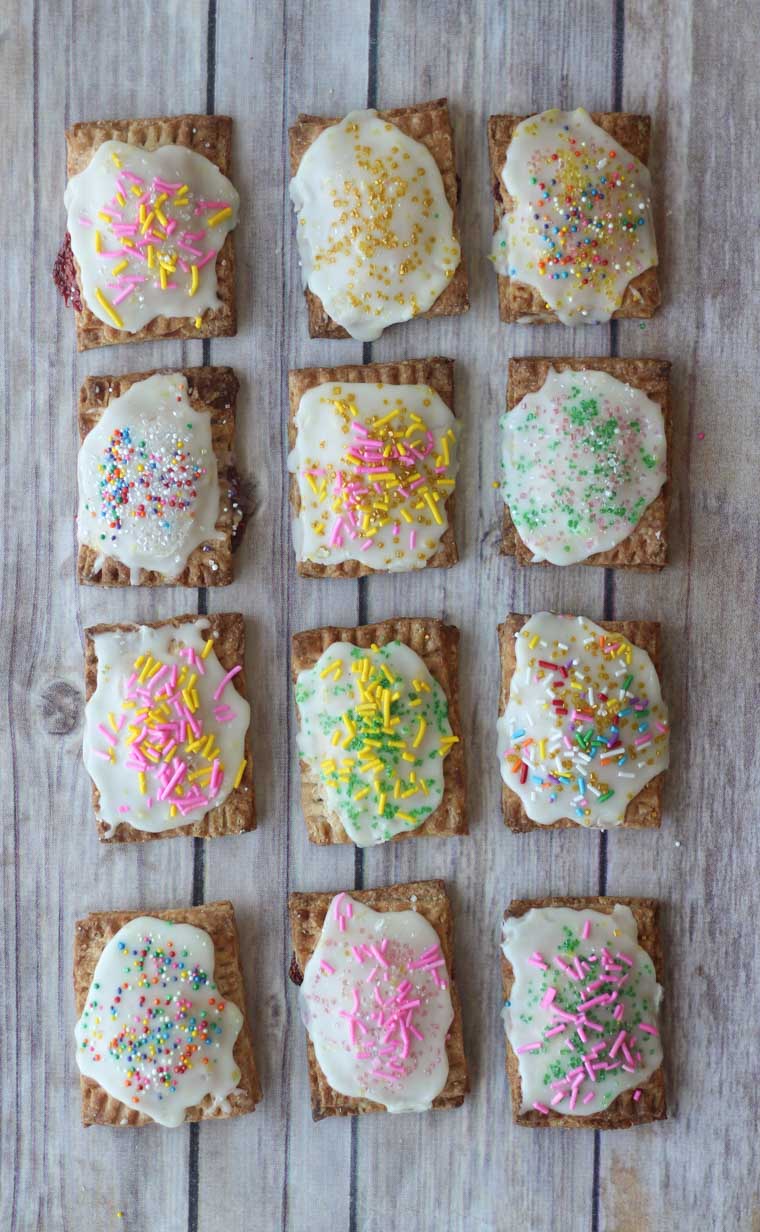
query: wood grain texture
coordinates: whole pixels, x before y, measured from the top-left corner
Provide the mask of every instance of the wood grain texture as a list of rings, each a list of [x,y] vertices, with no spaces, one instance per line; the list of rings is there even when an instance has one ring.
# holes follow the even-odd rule
[[[760,1204],[755,1142],[758,1100],[746,1049],[758,1012],[758,939],[750,914],[758,858],[760,765],[752,694],[760,521],[753,439],[760,365],[753,338],[758,256],[748,226],[759,92],[753,43],[757,15],[751,1],[641,0],[285,0],[278,6],[219,0],[122,6],[130,45],[125,54],[112,8],[93,0],[0,2],[0,138],[13,155],[13,192],[3,195],[2,443],[2,777],[3,785],[0,1046],[0,1227],[17,1232],[75,1232],[86,1218],[90,1232],[209,1232],[223,1221],[258,1232],[386,1232],[399,1226],[473,1232],[647,1232],[694,1226],[721,1232],[757,1232]],[[179,609],[172,593],[75,587],[76,390],[88,374],[229,363],[239,377],[238,454],[255,506],[230,589],[198,596],[200,606],[246,613],[259,829],[217,844],[157,843],[102,849],[93,835],[82,756],[81,627],[101,621],[165,619]],[[230,113],[242,217],[236,232],[238,336],[209,343],[165,341],[76,355],[73,325],[49,279],[63,224],[64,127],[103,115]],[[234,901],[263,1097],[255,1116],[139,1136],[80,1127],[70,977],[74,919],[99,908],[189,904],[200,897]],[[662,899],[669,1121],[608,1136],[536,1133],[510,1124],[497,972],[500,917],[510,898],[609,892]],[[445,877],[454,907],[456,961],[472,1090],[461,1109],[434,1115],[311,1122],[303,1032],[287,977],[286,893],[408,881]],[[430,614],[461,628],[462,718],[468,749],[470,835],[441,844],[401,843],[356,856],[350,847],[310,848],[301,819],[287,648],[294,630]],[[287,190],[287,129],[300,111],[331,115],[373,102],[389,108],[445,95],[450,101],[462,187],[460,218],[472,308],[466,316],[399,325],[371,346],[308,339]],[[661,832],[506,834],[501,823],[494,720],[498,691],[495,627],[507,613],[548,607],[604,619],[656,619],[663,625],[666,693],[675,721]],[[509,355],[650,355],[671,360],[675,440],[669,564],[660,575],[613,575],[586,568],[522,569],[499,554],[498,431]],[[290,543],[286,461],[287,369],[426,355],[454,357],[464,442],[456,515],[461,562],[450,570],[352,580],[297,578]],[[653,321],[582,329],[500,325],[489,251],[492,222],[486,117],[578,105],[649,114],[664,305]]]

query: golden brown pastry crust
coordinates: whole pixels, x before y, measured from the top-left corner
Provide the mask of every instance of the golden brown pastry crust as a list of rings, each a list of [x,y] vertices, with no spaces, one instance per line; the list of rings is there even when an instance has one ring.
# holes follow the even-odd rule
[[[99,838],[103,842],[139,842],[177,837],[210,838],[237,834],[252,830],[256,827],[252,760],[250,744],[250,732],[246,732],[244,744],[245,767],[240,785],[232,790],[224,802],[193,823],[158,832],[142,831],[126,823],[120,823],[108,834],[110,827],[99,818],[99,790],[92,782],[92,798]],[[154,628],[177,627],[203,620],[207,623],[209,635],[214,637],[214,652],[226,672],[241,663],[243,669],[229,682],[242,697],[247,697],[245,679],[245,628],[243,616],[237,613],[200,615],[196,613],[155,622],[123,622],[111,624],[99,624],[85,629],[85,702],[89,701],[96,689],[98,668],[94,637],[101,633],[135,631],[142,627]]]
[[[373,363],[365,365],[344,365],[336,367],[316,367],[289,371],[289,386],[290,415],[288,427],[289,450],[295,447],[297,433],[295,419],[302,398],[308,390],[326,382],[337,384],[422,384],[430,386],[438,394],[454,415],[454,361],[443,357],[432,357],[428,359],[411,360],[392,363]],[[390,571],[372,568],[356,560],[324,565],[309,561],[297,561],[297,572],[302,577],[343,577],[354,578]],[[458,562],[454,523],[455,490],[443,501],[449,523],[437,549],[423,567],[449,567]],[[292,473],[289,478],[290,501],[296,518],[300,512],[301,502],[297,476]]]
[[[658,1068],[640,1088],[642,1097],[637,1101],[633,1101],[633,1090],[622,1092],[606,1110],[587,1116],[562,1115],[551,1108],[547,1116],[533,1109],[521,1113],[522,1091],[518,1059],[506,1037],[506,1069],[512,1097],[513,1120],[516,1124],[532,1127],[599,1129],[627,1128],[667,1118],[666,1095],[663,1067]],[[659,902],[651,898],[603,897],[549,897],[528,900],[513,900],[504,915],[504,920],[521,917],[533,908],[565,907],[577,910],[590,909],[611,915],[615,904],[629,906],[634,916],[638,930],[638,943],[651,957],[658,983],[663,984],[663,958],[659,922]],[[503,995],[505,1001],[509,1000],[514,982],[514,969],[500,948]]]
[[[445,693],[448,703],[448,717],[452,732],[460,738],[444,759],[443,798],[438,806],[420,826],[395,836],[390,842],[423,836],[446,837],[469,833],[465,805],[465,770],[462,729],[460,718],[458,664],[459,630],[434,619],[418,618],[398,618],[376,624],[350,628],[329,626],[295,634],[292,639],[291,676],[295,687],[299,673],[313,667],[327,648],[338,641],[368,648],[374,643],[381,646],[397,639],[417,653]],[[337,814],[327,809],[321,793],[321,783],[305,761],[300,759],[302,806],[310,842],[321,845],[351,842]],[[296,704],[297,719],[300,730],[300,715]]]
[[[463,1038],[461,1006],[455,982],[453,943],[453,915],[443,880],[430,880],[369,890],[349,890],[351,897],[379,912],[417,910],[436,931],[446,960],[454,1017],[447,1040],[449,1072],[445,1087],[432,1104],[433,1109],[458,1107],[462,1104],[469,1085]],[[299,983],[309,959],[316,948],[330,903],[338,891],[314,893],[294,893],[289,896],[288,907],[295,964],[293,974]],[[311,1040],[307,1037],[307,1060],[313,1119],[317,1121],[328,1116],[346,1116],[369,1112],[386,1111],[382,1104],[343,1095],[331,1089],[318,1065]]]
[[[670,363],[662,359],[589,358],[510,358],[507,397],[507,412],[512,411],[527,393],[536,393],[544,384],[550,366],[557,371],[601,371],[643,392],[661,407],[666,431],[666,481],[659,493],[627,538],[615,547],[592,555],[580,563],[586,565],[636,569],[640,571],[659,571],[666,565],[668,550],[668,516],[672,442],[672,421],[669,387]],[[549,562],[534,562],[532,553],[523,541],[513,523],[508,506],[504,504],[501,550],[503,554],[514,556],[520,565]]]
[[[521,122],[529,117],[525,115],[492,115],[488,122],[488,137],[494,201],[494,233],[498,230],[503,216],[514,203],[504,185],[501,176],[514,131]],[[547,308],[543,297],[537,289],[504,275],[498,275],[498,285],[500,320],[511,323],[556,323],[559,319],[554,311]],[[645,165],[648,161],[651,121],[649,116],[626,113],[592,113],[591,120]],[[631,318],[652,318],[661,301],[657,266],[644,270],[626,286],[621,306],[613,312],[612,319]]]
[[[427,103],[387,110],[378,110],[378,115],[393,123],[409,137],[425,145],[433,157],[441,173],[446,196],[453,213],[453,227],[455,236],[460,239],[457,209],[459,186],[455,163],[453,134],[447,98]],[[295,177],[305,152],[326,128],[341,122],[341,117],[329,118],[300,113],[294,125],[289,129],[290,174]],[[431,307],[421,315],[425,318],[465,313],[469,307],[466,267],[462,258],[451,280]],[[307,288],[305,292],[308,311],[309,333],[311,338],[349,338],[348,332],[329,317],[320,299]]]
[[[243,1015],[244,1021],[233,1050],[233,1056],[241,1074],[239,1086],[228,1098],[229,1110],[207,1111],[212,1101],[210,1095],[200,1104],[186,1110],[185,1123],[243,1115],[254,1110],[262,1095],[254,1058],[240,958],[239,941],[233,906],[227,900],[193,907],[174,910],[106,911],[92,913],[75,923],[73,976],[77,1019],[81,1016],[97,963],[105,946],[126,923],[139,916],[149,916],[179,924],[188,924],[203,929],[212,937],[215,953],[215,981],[223,997],[236,1005]],[[95,1124],[132,1128],[155,1124],[152,1118],[131,1108],[110,1095],[91,1078],[80,1075],[82,1122],[85,1127]]]
[[[85,169],[100,145],[109,140],[118,140],[152,151],[169,144],[185,145],[214,163],[225,176],[230,176],[232,133],[232,121],[229,116],[188,115],[124,120],[105,120],[77,123],[66,131],[67,173],[69,178]],[[76,273],[83,310],[75,312],[78,352],[98,347],[157,339],[207,338],[236,335],[237,327],[234,287],[235,273],[234,233],[229,233],[216,259],[217,292],[221,303],[219,309],[209,309],[203,314],[201,328],[195,328],[194,317],[156,317],[140,330],[131,333],[105,324],[89,309],[82,294],[78,268]]]
[[[647,783],[628,805],[621,828],[660,828],[662,819],[662,790],[664,775],[663,771]],[[501,669],[499,700],[499,717],[503,714],[509,699],[510,683],[516,667],[515,636],[531,616],[512,614],[498,628],[499,649]],[[658,674],[661,670],[660,623],[639,621],[600,621],[595,622],[603,629],[621,636],[648,653]],[[515,832],[571,828],[578,829],[591,829],[570,818],[564,818],[542,825],[531,820],[524,809],[521,798],[502,781],[502,806],[505,825]]]
[[[191,552],[184,570],[174,579],[154,571],[140,569],[138,586],[184,586],[193,588],[229,585],[233,579],[232,543],[235,524],[231,496],[235,470],[234,456],[236,421],[236,405],[239,383],[232,369],[225,367],[200,367],[179,369],[166,368],[124,375],[88,377],[80,388],[78,418],[80,445],[95,426],[112,400],[122,395],[134,384],[161,372],[181,374],[188,382],[188,400],[196,412],[210,414],[212,445],[217,465],[221,506],[215,528],[225,536],[199,545]],[[99,571],[95,569],[98,552],[80,543],[78,550],[77,573],[79,583],[111,587],[130,586],[130,568],[114,558],[107,555]]]

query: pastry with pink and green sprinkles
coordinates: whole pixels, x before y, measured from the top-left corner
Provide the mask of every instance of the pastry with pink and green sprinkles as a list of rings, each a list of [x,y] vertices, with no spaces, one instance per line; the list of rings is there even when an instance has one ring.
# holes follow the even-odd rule
[[[601,323],[619,317],[651,317],[660,303],[657,247],[654,233],[651,178],[647,165],[651,124],[648,116],[619,113],[591,113],[580,107],[568,112],[553,108],[533,116],[497,115],[489,118],[489,150],[494,183],[495,227],[491,256],[498,276],[501,320],[520,323],[557,322],[572,326]]]
[[[290,976],[299,986],[300,1013],[308,1034],[307,1055],[314,1118],[378,1111],[418,1112],[461,1105],[468,1086],[462,1038],[461,1014],[453,980],[453,922],[444,882],[430,881],[366,891],[290,895],[289,908],[294,955]]]
[[[178,338],[223,336],[236,333],[233,232],[238,220],[239,196],[230,179],[231,121],[228,117],[187,115],[144,120],[100,121],[76,124],[66,132],[68,181],[64,198],[68,230],[53,274],[58,288],[76,312],[78,349],[164,337]]]
[[[458,704],[458,630],[434,620],[401,619],[353,629],[329,627],[296,634],[293,639],[292,671],[298,720],[298,749],[302,780],[302,803],[310,840],[318,843],[351,842],[364,848],[411,835],[448,836],[467,833],[464,799],[464,772]]]
[[[80,1072],[83,1123],[137,1128],[151,1123],[173,1128],[188,1122],[237,1116],[253,1111],[261,1097],[247,1018],[237,927],[231,902],[218,902],[196,907],[157,912],[101,911],[77,921],[74,948],[74,984],[78,1019],[75,1030],[77,1064]]]
[[[504,915],[501,955],[508,1074],[514,1119],[519,1125],[577,1128],[625,1128],[666,1118],[666,1108],[659,1010],[662,998],[662,955],[656,899],[596,897],[514,900]]]
[[[205,616],[191,615],[155,623],[100,625],[87,629],[85,671],[86,695],[83,756],[90,777],[99,838],[122,842],[183,835],[209,837],[240,833],[255,828],[252,767],[249,740],[250,707],[245,693],[245,630],[242,615],[231,613]]]
[[[504,501],[503,550],[523,564],[546,563],[562,566],[578,563],[645,570],[661,569],[666,562],[670,417],[668,363],[660,360],[582,359],[510,359],[506,413],[500,418],[501,491]]]
[[[586,617],[540,612],[531,616],[511,615],[499,628],[501,675],[497,744],[505,824],[513,830],[577,827],[604,829],[660,827],[662,814],[661,795],[663,775],[669,764],[669,721],[659,682],[659,626],[651,622],[593,622]]]

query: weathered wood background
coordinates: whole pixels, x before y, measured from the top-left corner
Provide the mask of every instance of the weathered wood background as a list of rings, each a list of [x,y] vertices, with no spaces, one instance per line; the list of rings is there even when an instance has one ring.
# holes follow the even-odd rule
[[[226,1227],[265,1232],[382,1232],[391,1229],[641,1232],[689,1227],[736,1232],[760,1228],[758,1161],[758,746],[757,737],[758,461],[757,235],[758,11],[752,0],[588,0],[319,0],[287,2],[1,0],[0,134],[6,162],[2,209],[3,568],[2,572],[3,908],[0,1041],[1,1227],[5,1229],[188,1232]],[[463,560],[453,571],[352,582],[295,579],[285,495],[286,368],[363,358],[361,345],[308,340],[286,195],[286,128],[300,109],[336,115],[363,104],[399,105],[447,94],[452,104],[463,187],[463,239],[474,305],[468,316],[394,328],[363,357],[386,359],[441,353],[456,358],[458,411],[467,427],[457,517]],[[117,348],[76,357],[72,322],[55,295],[49,272],[64,225],[64,127],[75,120],[192,111],[223,111],[235,117],[234,178],[245,204],[238,232],[240,331],[236,339]],[[80,1129],[70,973],[73,921],[88,909],[182,904],[229,896],[237,908],[264,1100],[254,1116],[185,1131]],[[472,1093],[462,1110],[426,1116],[310,1123],[303,1033],[287,980],[286,893],[444,875],[453,897]],[[299,628],[417,614],[444,617],[462,627],[471,838],[407,843],[367,852],[309,849],[300,817],[287,667],[289,634]],[[512,895],[603,891],[663,898],[668,970],[665,1032],[671,1120],[618,1134],[513,1129],[504,1074],[497,954],[500,914]],[[260,829],[206,845],[176,839],[126,850],[97,845],[81,756],[83,624],[210,609],[240,609],[247,615]],[[676,731],[661,833],[509,835],[501,826],[494,732],[497,680],[495,626],[505,613],[551,607],[601,617],[660,618],[666,635],[665,687]],[[661,356],[673,360],[675,422],[672,563],[661,576],[614,575],[584,568],[521,570],[498,556],[497,420],[504,398],[508,355],[577,353]],[[202,361],[233,364],[241,379],[240,457],[254,487],[256,508],[231,589],[221,592],[78,590],[75,581],[75,394],[83,376]],[[489,112],[579,105],[650,112],[665,308],[653,322],[576,330],[499,325],[488,251],[492,219],[485,125]]]

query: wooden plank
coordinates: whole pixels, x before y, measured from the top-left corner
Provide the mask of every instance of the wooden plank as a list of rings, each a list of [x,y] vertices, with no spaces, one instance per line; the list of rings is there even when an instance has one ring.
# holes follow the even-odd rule
[[[758,598],[757,548],[760,532],[753,440],[760,366],[756,347],[747,344],[754,328],[753,293],[760,272],[756,246],[740,242],[748,209],[744,187],[751,172],[750,147],[742,137],[753,128],[760,96],[748,32],[755,18],[754,5],[654,7],[636,0],[626,5],[623,99],[628,109],[650,109],[656,118],[653,145],[667,308],[642,330],[633,323],[620,323],[621,352],[674,359],[676,506],[672,524],[673,563],[660,577],[616,577],[615,614],[657,616],[665,626],[665,690],[676,722],[662,833],[610,837],[608,885],[623,893],[656,893],[664,900],[667,967],[665,1044],[672,1118],[661,1127],[603,1138],[599,1227],[609,1232],[657,1232],[692,1220],[696,1194],[703,1226],[744,1230],[757,1225],[760,1187],[754,1142],[758,1099],[748,1082],[748,1024],[757,1022],[760,1004],[756,975],[760,957],[756,929],[747,928],[748,893],[760,861],[756,804],[760,775],[752,702],[745,703],[755,645],[752,617]],[[725,120],[713,125],[715,101],[730,80],[731,109]]]
[[[288,891],[353,885],[354,859],[351,848],[315,849],[308,844],[300,806],[294,715],[289,676],[289,638],[294,631],[323,624],[356,622],[358,609],[356,582],[296,579],[291,536],[286,467],[287,368],[361,360],[361,343],[309,340],[288,188],[287,129],[300,111],[337,115],[366,102],[369,5],[344,0],[327,6],[290,4],[283,9],[287,36],[283,41],[283,15],[276,7],[221,5],[217,25],[216,106],[236,115],[236,182],[248,206],[248,223],[239,229],[241,329],[235,340],[211,344],[212,356],[233,364],[244,382],[239,427],[241,450],[255,489],[256,510],[238,559],[239,579],[227,593],[209,595],[217,610],[231,602],[248,614],[250,676],[256,739],[257,833],[234,840],[235,852],[219,843],[207,845],[205,896],[230,895],[239,905],[247,974],[251,972],[256,1054],[264,1089],[264,1104],[240,1131],[230,1123],[222,1154],[215,1149],[215,1126],[201,1127],[198,1228],[212,1227],[224,1195],[236,1191],[236,1210],[251,1228],[323,1231],[349,1226],[351,1127],[347,1122],[312,1125],[303,1032],[295,988],[286,978],[290,957],[285,905]],[[319,1185],[328,1177],[329,1201],[314,1201]],[[246,81],[245,106],[241,108],[240,81]],[[251,1158],[267,1162],[251,1169]]]

